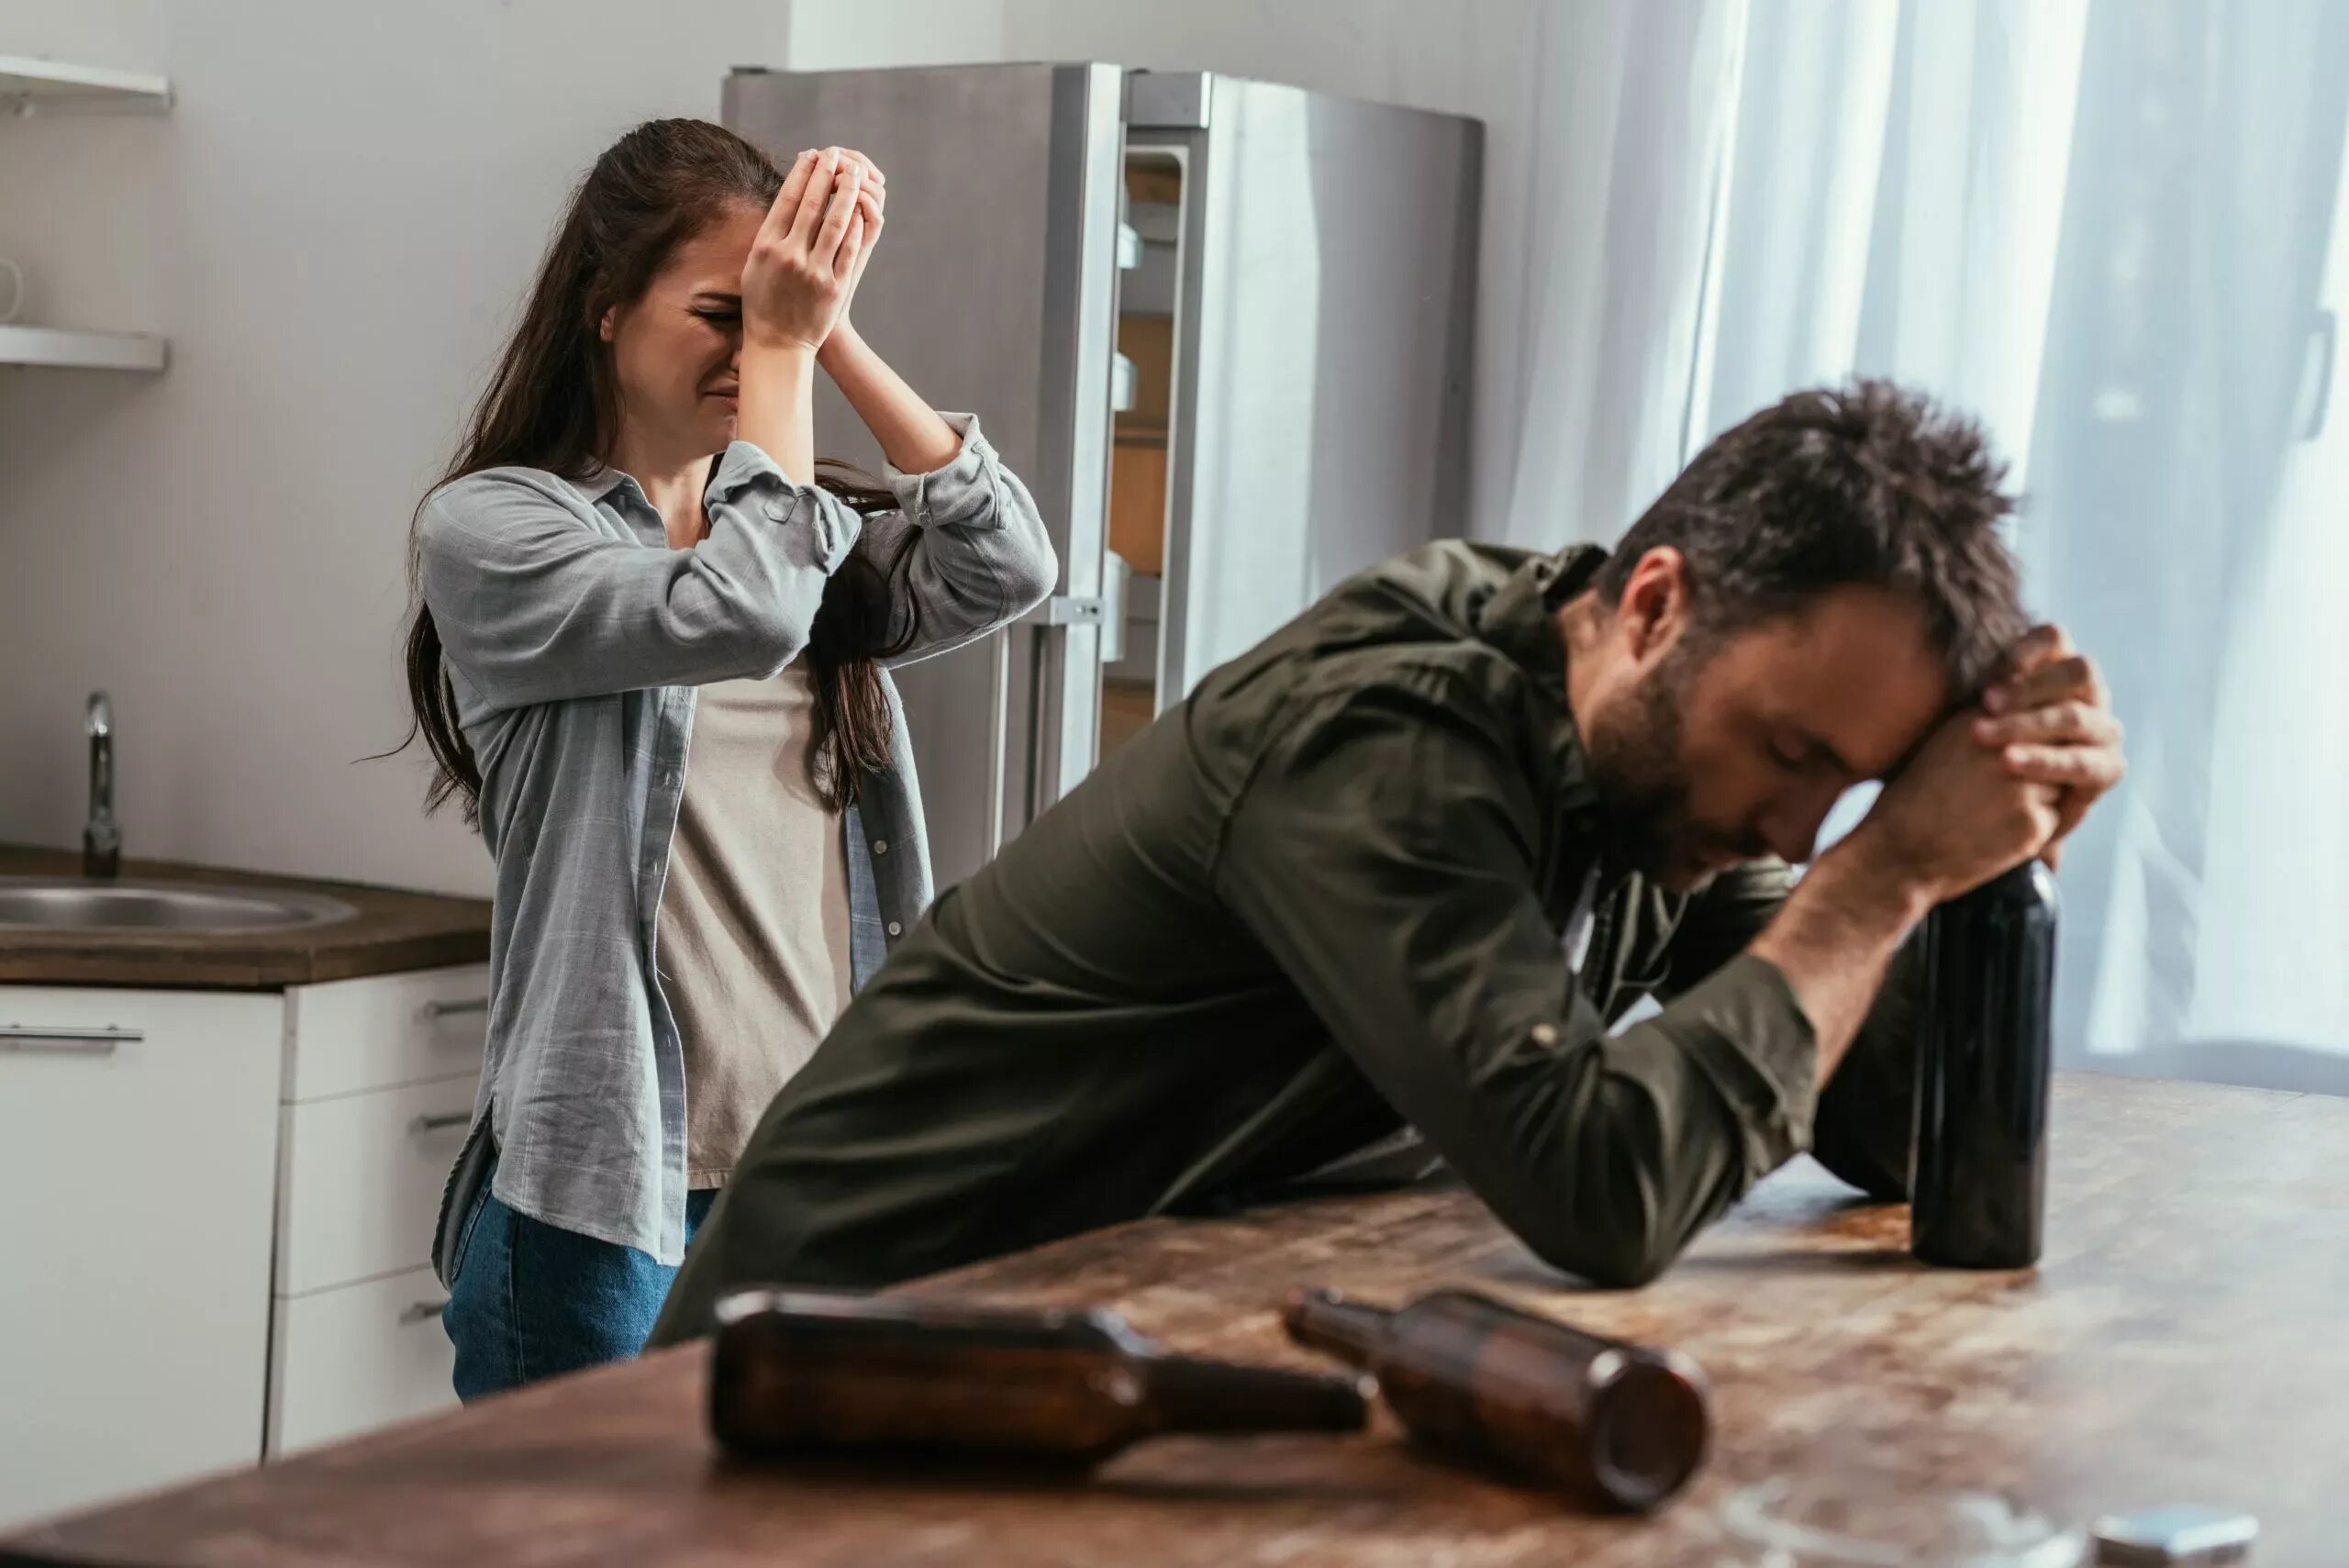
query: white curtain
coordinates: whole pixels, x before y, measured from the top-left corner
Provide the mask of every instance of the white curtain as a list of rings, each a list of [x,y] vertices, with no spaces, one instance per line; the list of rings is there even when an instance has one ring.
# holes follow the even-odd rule
[[[2131,737],[2132,775],[2065,864],[2065,1032],[2101,1058],[2147,1057],[2176,1070],[2349,1091],[2349,705],[2339,607],[2349,590],[2349,533],[2342,527],[2344,421],[2325,394],[2341,353],[2332,324],[2345,304],[2341,167],[2349,110],[2349,10],[2332,0],[2098,0],[2082,75],[2074,187],[2067,205],[2031,463],[2044,544],[2034,559],[2045,605],[2104,658]]]
[[[1528,191],[1526,296],[1520,318],[1529,322],[1513,421],[1518,439],[1505,537],[1553,548],[1571,539],[1610,539],[1679,468],[1710,228],[1736,97],[1738,48],[1745,31],[1745,0],[1594,0],[1539,4],[1532,39],[1536,53],[1533,176]]]
[[[1891,375],[1981,416],[2031,497],[2017,537],[2035,611],[2064,622],[2104,663],[2131,735],[2132,775],[2066,855],[2058,1029],[2069,1051],[2189,1073],[2349,1088],[2349,395],[2327,397],[2349,287],[2349,201],[2342,158],[2349,109],[2349,6],[2321,0],[1747,0],[1649,7],[1629,35],[1621,10],[1555,6],[1553,50],[1626,61],[1619,95],[1577,95],[1543,125],[1534,274],[1549,282],[1525,386],[1509,536],[1529,542],[1614,536],[1706,438],[1791,389],[1865,373]]]
[[[2085,27],[2087,0],[1914,0],[1893,6],[1869,0],[1753,0],[1731,178],[1726,182],[1716,331],[1699,354],[1700,411],[1687,450],[1792,388],[1869,373],[1922,385],[1980,415],[2020,468],[2027,451],[2044,339]]]

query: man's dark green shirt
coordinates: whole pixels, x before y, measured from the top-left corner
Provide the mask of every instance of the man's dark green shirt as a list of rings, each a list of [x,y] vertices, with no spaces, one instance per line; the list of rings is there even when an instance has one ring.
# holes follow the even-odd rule
[[[1605,559],[1597,549],[1544,556],[1450,540],[1354,578],[1256,649],[1219,670],[925,916],[770,1108],[686,1261],[654,1339],[662,1343],[706,1331],[716,1296],[739,1283],[874,1287],[1121,1220],[1247,1203],[1410,1123],[1507,1226],[1549,1263],[1605,1284],[1644,1281],[1760,1177],[1809,1145],[1849,1179],[1887,1195],[1904,1185],[1909,1104],[1904,985],[1892,985],[1821,1107],[1814,1104],[1814,1033],[1781,973],[1742,951],[1787,895],[1792,873],[1776,863],[1741,868],[1696,895],[1670,895],[1609,862],[1608,815],[1586,776],[1553,614]],[[1590,945],[1578,971],[1562,941],[1586,884],[1595,890]],[[1612,1023],[1647,995],[1662,1010],[1613,1034]]]

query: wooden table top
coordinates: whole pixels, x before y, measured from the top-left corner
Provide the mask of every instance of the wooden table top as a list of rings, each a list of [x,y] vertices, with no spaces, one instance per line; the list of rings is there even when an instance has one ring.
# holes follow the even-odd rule
[[[1286,1207],[1219,1221],[1152,1220],[1067,1241],[912,1286],[1024,1303],[1115,1303],[1142,1329],[1182,1350],[1312,1365],[1281,1337],[1275,1308],[1291,1285],[1326,1283],[1379,1301],[1464,1283],[1607,1332],[1691,1351],[1715,1385],[1716,1443],[1708,1470],[1665,1514],[1647,1521],[1601,1518],[1415,1457],[1389,1428],[1358,1437],[1163,1440],[1130,1451],[1087,1485],[932,1480],[855,1472],[758,1472],[719,1462],[702,1427],[704,1349],[685,1347],[278,1463],[33,1530],[0,1547],[5,1563],[351,1568],[449,1562],[626,1565],[1064,1563],[1190,1564],[1702,1565],[1727,1563],[1715,1510],[1734,1486],[1773,1477],[1865,1472],[1896,1484],[2011,1487],[2064,1518],[2196,1499],[2250,1509],[2262,1518],[2260,1564],[2337,1562],[2349,1553],[2328,1510],[2349,1442],[2349,1099],[2071,1074],[2058,1084],[2049,1251],[2036,1274],[1932,1272],[1906,1256],[1906,1209],[1865,1207],[1806,1161],[1774,1176],[1657,1284],[1636,1293],[1589,1292],[1542,1269],[1464,1192],[1437,1189]]]
[[[125,881],[174,881],[333,897],[354,907],[353,917],[318,925],[239,931],[166,930],[0,930],[0,984],[124,985],[195,989],[280,990],[289,985],[486,961],[490,943],[491,905],[480,900],[142,860],[126,860],[120,873]],[[74,852],[0,844],[0,876],[79,878],[82,858]]]

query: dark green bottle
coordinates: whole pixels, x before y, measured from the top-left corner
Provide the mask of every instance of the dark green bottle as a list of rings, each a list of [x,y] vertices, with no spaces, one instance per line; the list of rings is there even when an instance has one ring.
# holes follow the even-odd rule
[[[2051,1025],[2058,905],[2054,876],[2036,859],[1934,910],[1923,929],[1927,980],[1921,1015],[1911,1177],[1912,1253],[1922,1262],[1950,1267],[2007,1269],[2034,1265],[2043,1250],[2053,1044]]]

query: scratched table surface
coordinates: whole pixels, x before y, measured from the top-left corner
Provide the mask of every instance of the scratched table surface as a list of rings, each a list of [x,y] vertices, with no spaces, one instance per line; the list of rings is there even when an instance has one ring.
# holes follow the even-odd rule
[[[1889,1486],[1978,1486],[2016,1492],[2062,1518],[2198,1498],[2257,1513],[2262,1565],[2349,1562],[2349,1529],[2334,1521],[2349,1447],[2349,1099],[2070,1074],[2058,1083],[2047,1255],[2035,1273],[1929,1271],[1906,1256],[1906,1209],[1865,1206],[1806,1161],[1768,1180],[1657,1284],[1633,1294],[1588,1291],[1541,1266],[1464,1192],[1437,1188],[1286,1206],[1216,1221],[1152,1220],[1082,1237],[907,1287],[1027,1304],[1114,1304],[1142,1329],[1184,1351],[1308,1366],[1279,1332],[1275,1308],[1291,1286],[1319,1284],[1392,1302],[1448,1284],[1484,1289],[1607,1333],[1685,1349],[1705,1366],[1715,1388],[1716,1437],[1708,1469],[1675,1505],[1645,1521],[1602,1518],[1421,1458],[1386,1424],[1356,1438],[1162,1439],[1077,1483],[850,1469],[756,1470],[722,1462],[705,1435],[702,1346],[582,1375],[280,1462],[36,1528],[0,1544],[0,1562],[153,1568],[377,1568],[441,1562],[573,1565],[1092,1563],[1159,1564],[1718,1564],[1745,1561],[1717,1523],[1721,1500],[1738,1485],[1780,1476],[1859,1475]]]

